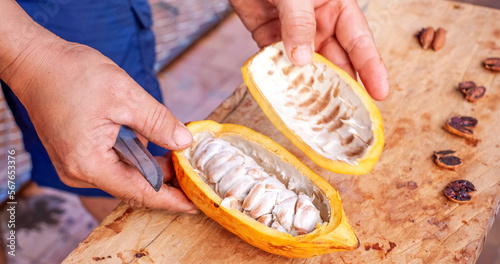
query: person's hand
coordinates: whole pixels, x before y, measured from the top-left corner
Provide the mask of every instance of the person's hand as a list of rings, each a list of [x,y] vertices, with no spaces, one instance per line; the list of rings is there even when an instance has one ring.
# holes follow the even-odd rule
[[[196,213],[197,209],[179,189],[163,184],[159,192],[155,191],[139,172],[133,167],[121,161],[113,148],[121,124],[129,126],[139,134],[163,147],[174,150],[184,149],[192,144],[192,136],[182,123],[173,116],[166,107],[159,103],[112,61],[95,50],[86,46],[67,42],[47,33],[43,33],[33,41],[34,45],[28,45],[12,64],[4,70],[2,78],[8,83],[26,108],[39,136],[49,155],[62,181],[71,187],[99,188],[133,206],[140,207],[161,208],[173,211]],[[165,181],[172,179],[173,172],[166,159],[159,158]]]
[[[371,31],[363,14],[355,0],[229,0],[234,9],[252,35],[259,47],[263,47],[283,39],[287,55],[295,65],[305,65],[311,61],[313,50],[321,54],[355,78],[357,71],[370,96],[377,100],[384,100],[389,94],[388,75],[383,62],[376,48]]]

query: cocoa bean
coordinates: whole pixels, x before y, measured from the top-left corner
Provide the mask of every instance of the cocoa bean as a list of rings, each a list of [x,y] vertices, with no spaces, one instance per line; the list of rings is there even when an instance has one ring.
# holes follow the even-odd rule
[[[466,93],[468,89],[475,87],[476,87],[476,86],[475,82],[471,81],[468,81],[460,83],[459,84],[458,88],[464,93]]]
[[[475,139],[473,132],[473,130],[477,124],[478,122],[476,118],[465,116],[457,116],[450,118],[446,123],[444,127],[444,129],[453,134],[469,139]]]
[[[471,81],[467,81],[459,84],[459,88],[464,94],[466,99],[471,102],[475,102],[483,97],[487,89],[483,86],[476,86],[476,84],[475,83]]]
[[[471,193],[477,190],[476,189],[474,185],[470,182],[466,180],[458,180],[452,182],[448,184],[444,191],[445,196],[449,199],[455,202],[461,203],[465,203],[470,201],[471,199],[470,193]]]
[[[461,159],[453,155],[455,151],[450,150],[446,150],[444,151],[434,152],[435,158],[435,163],[439,166],[450,170],[454,170],[458,167],[462,165],[462,163]]]
[[[435,33],[434,39],[432,43],[432,46],[435,51],[437,51],[443,48],[445,44],[446,40],[446,30],[445,30],[442,28],[438,28]]]
[[[479,87],[475,87],[468,90],[466,94],[466,99],[471,102],[474,102],[482,98],[484,95],[486,91],[486,88],[483,86],[477,86]]]
[[[484,61],[484,67],[487,69],[494,71],[500,71],[500,58],[496,57],[492,58],[489,58]]]
[[[429,28],[422,29],[421,33],[419,35],[419,39],[421,46],[422,44],[423,49],[427,49],[432,45],[434,38],[435,33],[433,28],[431,27],[427,27]]]

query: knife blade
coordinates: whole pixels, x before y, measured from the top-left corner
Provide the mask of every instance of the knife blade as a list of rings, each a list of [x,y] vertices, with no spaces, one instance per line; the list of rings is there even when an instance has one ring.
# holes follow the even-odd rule
[[[132,130],[126,126],[121,126],[115,144],[113,148],[117,153],[122,161],[138,169],[139,171],[151,185],[157,193],[159,191],[163,182],[163,174],[161,168],[156,160],[141,142]]]

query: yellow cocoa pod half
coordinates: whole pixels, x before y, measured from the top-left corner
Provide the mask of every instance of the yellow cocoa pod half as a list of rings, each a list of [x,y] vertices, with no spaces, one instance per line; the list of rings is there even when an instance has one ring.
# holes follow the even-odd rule
[[[353,79],[345,72],[320,55],[315,52],[311,63],[302,67],[292,65],[285,53],[283,43],[279,42],[263,49],[245,62],[242,71],[244,80],[250,91],[266,115],[276,127],[312,160],[324,168],[336,173],[347,174],[365,174],[372,170],[380,155],[384,144],[382,118],[376,106],[366,91]]]
[[[173,163],[180,186],[189,199],[208,216],[248,243],[265,251],[283,256],[305,258],[337,251],[353,250],[359,247],[359,242],[343,211],[339,194],[332,186],[281,146],[269,138],[246,127],[234,124],[220,124],[213,121],[197,121],[186,125],[194,137],[193,145],[186,150],[173,152]],[[259,200],[248,197],[258,193],[258,184],[270,194]],[[304,223],[312,218],[312,227],[309,231],[303,228]],[[293,205],[289,211],[285,206],[290,204],[291,198]],[[270,204],[272,208],[265,209],[264,203]],[[301,199],[310,204],[301,206]],[[245,187],[234,191],[238,187]]]

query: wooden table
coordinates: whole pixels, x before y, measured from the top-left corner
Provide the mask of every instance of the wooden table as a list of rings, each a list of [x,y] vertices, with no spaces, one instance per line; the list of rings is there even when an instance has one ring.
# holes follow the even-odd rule
[[[378,46],[389,70],[392,90],[390,98],[378,105],[384,118],[386,146],[379,162],[371,173],[361,176],[339,175],[323,170],[312,162],[275,129],[243,85],[208,118],[220,122],[241,124],[269,136],[288,149],[334,186],[341,194],[345,211],[361,242],[360,248],[352,252],[340,252],[309,259],[289,259],[264,252],[246,243],[202,214],[194,216],[173,214],[158,210],[136,209],[121,205],[83,241],[64,263],[304,263],[473,263],[478,257],[499,206],[500,194],[500,74],[485,70],[480,63],[489,56],[500,56],[500,11],[469,5],[443,1],[381,1],[372,1],[366,15],[374,32]],[[453,115],[472,115],[480,121],[476,132],[481,141],[476,148],[443,130],[443,123]],[[414,35],[423,26],[443,27],[448,31],[446,47],[438,52],[421,49]],[[442,193],[449,181],[466,179],[474,183],[478,190],[470,203],[460,205],[447,200]],[[437,167],[432,161],[433,151],[454,149],[464,162],[463,166],[454,172]],[[457,89],[458,82],[472,80],[487,87],[487,97],[475,103],[468,103]]]

